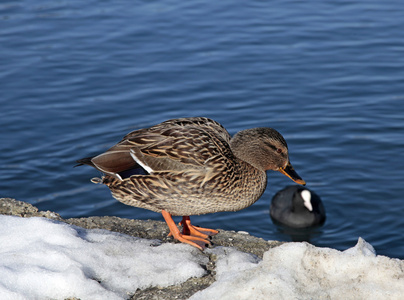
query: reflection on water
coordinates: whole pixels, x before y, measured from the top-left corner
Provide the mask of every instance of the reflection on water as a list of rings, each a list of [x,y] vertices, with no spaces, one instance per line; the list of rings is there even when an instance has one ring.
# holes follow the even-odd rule
[[[292,228],[280,225],[281,224],[276,224],[278,232],[281,234],[289,237],[291,241],[296,242],[301,242],[305,241],[310,243],[313,240],[320,238],[323,233],[321,226],[314,227],[308,228]]]

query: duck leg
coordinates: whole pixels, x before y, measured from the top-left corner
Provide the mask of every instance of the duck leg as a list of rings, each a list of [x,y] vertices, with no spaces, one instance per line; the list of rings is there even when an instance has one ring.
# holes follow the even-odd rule
[[[182,233],[183,234],[187,235],[196,236],[206,239],[210,236],[212,236],[218,234],[218,231],[213,229],[203,228],[195,226],[191,224],[191,221],[189,216],[183,216],[182,221],[178,224],[183,226]]]
[[[170,235],[171,235],[180,242],[189,244],[201,250],[205,249],[207,245],[211,244],[209,240],[206,239],[201,237],[182,234],[179,230],[172,218],[171,214],[164,210],[162,210],[162,214],[170,230]]]

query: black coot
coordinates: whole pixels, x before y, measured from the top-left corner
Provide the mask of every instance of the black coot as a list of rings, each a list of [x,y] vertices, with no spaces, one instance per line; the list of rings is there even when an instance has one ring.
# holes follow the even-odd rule
[[[319,196],[312,191],[302,186],[292,185],[281,190],[275,194],[272,200],[270,208],[270,215],[274,223],[285,225],[294,228],[304,228],[322,225],[326,219],[324,206]]]

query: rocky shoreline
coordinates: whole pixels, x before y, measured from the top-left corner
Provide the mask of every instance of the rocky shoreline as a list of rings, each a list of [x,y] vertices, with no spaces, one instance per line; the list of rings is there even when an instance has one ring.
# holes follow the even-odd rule
[[[17,216],[26,218],[35,217],[42,217],[89,229],[99,228],[147,239],[158,239],[165,243],[173,243],[174,241],[171,237],[167,237],[169,232],[165,222],[150,220],[135,220],[116,217],[95,217],[63,219],[59,214],[49,211],[40,211],[34,206],[28,203],[9,198],[0,198],[0,214]],[[137,291],[132,295],[130,299],[186,299],[197,292],[206,288],[215,282],[215,265],[216,259],[215,255],[210,255],[204,252],[203,255],[209,258],[209,262],[203,267],[207,270],[207,275],[201,278],[191,278],[182,284],[161,288],[155,287]],[[219,234],[212,237],[213,246],[221,246],[232,247],[240,251],[252,254],[262,258],[264,252],[271,248],[279,246],[284,243],[277,241],[265,241],[264,239],[255,237],[245,233],[239,233],[221,230]]]

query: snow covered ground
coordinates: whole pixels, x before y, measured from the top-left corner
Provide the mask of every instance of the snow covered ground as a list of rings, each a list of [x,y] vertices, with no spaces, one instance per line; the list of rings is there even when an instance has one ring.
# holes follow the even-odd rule
[[[195,248],[182,244],[162,244],[155,240],[147,240],[99,229],[88,230],[44,218],[24,218],[0,215],[0,299],[63,299],[69,297],[76,297],[82,299],[126,299],[138,289],[156,286],[163,287],[184,282],[189,278],[203,276],[206,271],[202,266],[208,262],[208,258]],[[327,248],[318,248],[306,243],[287,243],[266,252],[262,260],[254,256],[226,247],[219,247],[205,250],[217,254],[216,271],[216,282],[206,289],[194,294],[191,299],[377,299],[403,299],[404,291],[404,261],[376,255],[371,245],[360,238],[356,246],[343,252]]]

